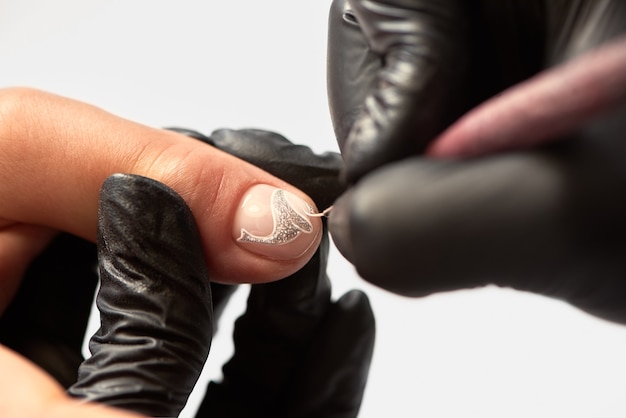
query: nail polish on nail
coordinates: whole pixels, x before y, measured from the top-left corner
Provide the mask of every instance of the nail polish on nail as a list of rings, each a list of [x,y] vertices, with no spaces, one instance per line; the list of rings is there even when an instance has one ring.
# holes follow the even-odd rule
[[[238,207],[233,228],[233,237],[240,246],[251,252],[271,258],[281,260],[287,260],[296,258],[304,254],[318,239],[322,227],[320,219],[308,215],[317,213],[317,210],[300,198],[284,190],[267,185],[260,184],[252,187],[245,193]]]

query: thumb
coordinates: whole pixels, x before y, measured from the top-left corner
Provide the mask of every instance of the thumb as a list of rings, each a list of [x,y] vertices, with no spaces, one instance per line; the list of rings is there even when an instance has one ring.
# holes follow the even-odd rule
[[[84,103],[38,91],[26,89],[0,90],[0,112],[9,123],[0,124],[0,148],[3,152],[0,167],[0,196],[12,196],[0,201],[0,217],[16,222],[49,226],[92,240],[96,237],[98,193],[104,180],[114,173],[136,174],[156,180],[168,186],[181,196],[191,209],[199,228],[205,256],[212,280],[224,282],[266,282],[284,278],[298,270],[312,257],[321,239],[322,221],[308,215],[318,210],[307,195],[289,184],[242,160],[179,133],[152,128],[126,120]]]
[[[155,416],[177,416],[183,408],[207,358],[212,336],[212,314],[210,286],[195,223],[187,207],[180,197],[158,182],[138,176],[115,175],[106,180],[102,188],[99,222],[98,251],[101,286],[97,298],[97,305],[101,315],[101,327],[91,339],[89,346],[92,356],[83,362],[78,372],[78,382],[68,390],[74,396]],[[159,208],[152,205],[156,201],[160,202]]]
[[[2,393],[2,402],[0,402],[0,417],[37,417],[44,416],[52,418],[142,418],[138,415],[98,404],[79,402],[68,397],[61,386],[49,375],[25,358],[4,346],[0,344],[0,367],[3,371],[3,377],[0,381],[0,393]]]

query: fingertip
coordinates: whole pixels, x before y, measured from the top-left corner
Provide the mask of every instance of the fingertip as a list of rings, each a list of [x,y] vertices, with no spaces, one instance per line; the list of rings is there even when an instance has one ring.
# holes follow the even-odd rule
[[[186,142],[183,146],[169,150],[171,165],[167,164],[165,169],[160,165],[155,177],[176,191],[188,206],[197,225],[209,274],[212,281],[231,284],[242,283],[264,283],[282,279],[296,272],[310,260],[320,243],[322,232],[322,223],[320,219],[307,216],[318,211],[311,198],[296,187],[247,162],[218,149],[194,142]],[[189,154],[189,143],[197,149]]]
[[[376,322],[374,312],[367,294],[362,291],[357,289],[353,289],[341,296],[332,306],[332,315],[334,326],[338,329],[343,329],[342,334],[345,336],[351,334],[354,341],[359,340],[362,349],[366,351],[373,349],[376,333]]]
[[[343,311],[353,312],[365,321],[374,318],[373,312],[369,298],[364,292],[356,289],[353,289],[342,296],[337,300],[336,305]]]
[[[247,283],[256,284],[272,282],[283,279],[297,272],[312,258],[320,244],[323,233],[323,222],[316,215],[318,211],[312,200],[305,194],[284,184],[278,186],[266,184],[255,184],[244,190],[239,199],[234,202],[227,240],[211,240],[209,233],[205,231],[206,254],[209,261],[212,280],[224,283]]]
[[[320,218],[308,216],[318,212],[311,202],[307,202],[294,194],[279,188],[264,184],[257,184],[248,189],[238,205],[233,224],[233,238],[238,245],[249,252],[276,260],[293,260],[304,256],[319,244],[322,227]]]

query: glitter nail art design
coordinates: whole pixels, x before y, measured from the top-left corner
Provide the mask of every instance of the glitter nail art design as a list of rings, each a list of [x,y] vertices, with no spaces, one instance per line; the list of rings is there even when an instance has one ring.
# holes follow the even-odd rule
[[[242,227],[241,235],[236,241],[276,245],[285,244],[290,242],[297,238],[300,233],[311,233],[313,228],[311,222],[295,210],[288,201],[286,196],[284,190],[278,189],[272,192],[270,203],[274,227],[271,234],[264,236],[257,236],[250,233]],[[313,213],[314,209],[307,204],[307,209],[309,213]]]

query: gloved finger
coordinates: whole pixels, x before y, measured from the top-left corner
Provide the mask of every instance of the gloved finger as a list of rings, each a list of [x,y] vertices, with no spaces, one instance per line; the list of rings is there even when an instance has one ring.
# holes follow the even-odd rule
[[[199,140],[246,161],[297,187],[311,197],[319,209],[328,208],[332,203],[345,189],[344,185],[339,182],[338,177],[342,162],[341,155],[330,152],[319,155],[315,154],[309,147],[294,144],[282,135],[269,131],[257,129],[243,129],[239,130],[221,129],[214,131],[211,136],[207,136],[197,131],[178,127],[166,128],[181,133]],[[214,318],[216,324],[236,286],[224,285],[212,283]]]
[[[343,151],[352,126],[357,118],[368,94],[375,86],[378,73],[383,67],[384,63],[383,57],[373,52],[360,26],[354,13],[346,0],[333,0],[329,14],[327,56],[327,90],[331,117],[339,147]]]
[[[327,152],[320,155],[314,153],[309,147],[295,144],[280,134],[269,131],[257,129],[243,129],[239,130],[225,129],[216,130],[208,137],[196,131],[183,128],[167,128],[177,132],[193,137],[250,163],[295,186],[311,197],[320,210],[327,208],[345,190],[345,186],[339,182],[338,176],[342,165],[342,158],[338,153]]]
[[[212,335],[211,295],[208,275],[204,261],[203,250],[194,218],[189,208],[179,195],[161,183],[139,176],[122,174],[109,177],[102,186],[99,210],[98,237],[98,250],[101,284],[96,301],[101,317],[101,327],[90,340],[91,357],[80,366],[78,382],[70,388],[70,395],[118,407],[153,416],[177,416],[183,407],[201,371],[208,354]]]
[[[7,309],[0,318],[0,342],[33,362],[55,378],[62,386],[67,388],[76,381],[78,368],[83,360],[82,344],[98,279],[96,249],[94,244],[67,234],[59,234],[50,244],[29,266],[23,278],[18,291]]]
[[[327,208],[346,189],[338,180],[339,171],[342,166],[342,158],[338,153],[327,152],[319,155],[314,153],[310,148],[302,145],[296,145],[283,136],[273,132],[255,129],[244,129],[240,130],[220,129],[211,133],[211,140],[216,147],[248,162],[295,186],[311,197],[320,210]]]
[[[338,127],[337,132],[345,164],[345,178],[352,183],[366,173],[386,163],[424,150],[429,141],[459,115],[464,105],[461,83],[467,74],[469,47],[469,27],[464,2],[456,0],[436,1],[374,1],[352,0],[347,2],[352,13],[347,12],[340,2],[333,6],[330,19],[328,65],[329,95],[334,124]],[[378,56],[383,65],[376,73],[372,74],[376,66],[364,46],[364,38],[371,53]],[[347,95],[362,99],[357,109],[344,107],[354,105],[354,99],[343,97]],[[362,31],[363,37],[358,36],[358,30]]]
[[[345,294],[337,301],[330,306],[315,338],[309,349],[295,380],[284,397],[287,401],[285,411],[279,416],[290,417],[357,417],[363,397],[373,353],[375,338],[375,322],[374,315],[367,296],[362,291],[354,290]]]
[[[311,197],[319,209],[326,209],[345,189],[344,185],[340,183],[338,177],[342,162],[341,155],[329,152],[319,155],[315,154],[309,147],[294,144],[282,135],[269,131],[257,129],[243,129],[239,130],[225,129],[220,129],[213,132],[210,137],[194,130],[176,127],[166,128],[181,133],[199,140],[246,161],[297,187]],[[230,297],[236,288],[229,285],[221,285],[212,283],[213,297],[214,320],[217,322]]]
[[[330,283],[326,274],[326,269],[329,243],[328,235],[324,234],[320,248],[305,267],[293,275],[281,281],[251,286],[246,312],[236,321],[233,338],[235,346],[234,356],[223,366],[223,380],[219,383],[211,382],[197,414],[198,417],[222,416],[235,417],[255,417],[276,416],[276,411],[280,411],[285,404],[284,394],[288,389],[294,374],[301,365],[307,350],[317,331],[330,304]]]
[[[609,126],[605,124],[601,135],[562,144],[552,151],[508,154],[459,162],[427,160],[415,157],[374,172],[336,202],[330,216],[329,227],[337,247],[355,266],[363,278],[381,287],[403,295],[421,296],[436,292],[474,287],[492,283],[565,299],[597,315],[626,323],[626,287],[623,282],[626,222],[621,214],[626,210],[624,163],[625,146],[606,135]],[[626,107],[616,119],[622,121]]]

